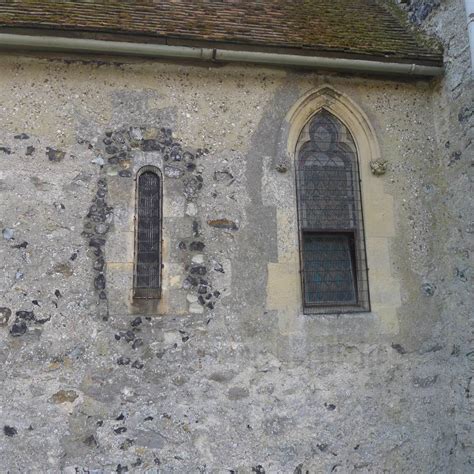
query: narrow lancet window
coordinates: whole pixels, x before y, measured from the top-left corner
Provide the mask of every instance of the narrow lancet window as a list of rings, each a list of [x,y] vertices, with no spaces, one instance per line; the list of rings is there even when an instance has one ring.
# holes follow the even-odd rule
[[[158,170],[147,167],[140,170],[137,179],[136,219],[134,293],[135,298],[159,298],[161,294],[161,197],[161,181]]]
[[[323,109],[310,120],[301,133],[296,150],[298,209],[304,307],[307,312],[335,312],[366,311],[370,309],[369,299],[362,208],[357,153],[354,141],[347,127],[337,118],[329,112]]]

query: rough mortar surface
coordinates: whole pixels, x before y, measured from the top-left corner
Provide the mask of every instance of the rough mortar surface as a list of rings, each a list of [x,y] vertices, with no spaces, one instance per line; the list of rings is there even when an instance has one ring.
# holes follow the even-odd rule
[[[233,66],[220,68],[128,60],[5,55],[0,56],[0,231],[0,373],[1,471],[9,472],[107,473],[112,472],[290,473],[365,472],[473,472],[472,404],[474,359],[472,277],[472,173],[474,105],[463,1],[449,0],[443,2],[411,2],[411,17],[445,44],[446,75],[440,80],[414,82]],[[369,119],[379,144],[384,173],[366,172],[369,177],[393,200],[393,230],[386,260],[372,255],[376,268],[388,268],[392,281],[369,273],[370,282],[391,301],[390,281],[396,282],[400,298],[387,326],[377,312],[358,315],[302,315],[295,291],[288,297],[296,316],[291,325],[285,324],[288,307],[269,304],[271,270],[299,251],[292,241],[279,241],[278,232],[290,226],[296,211],[293,165],[274,166],[278,135],[288,111],[304,93],[322,86],[328,86],[352,99]],[[157,303],[133,301],[135,173],[146,164],[161,169],[163,184],[163,298]],[[415,11],[429,3],[431,11]]]

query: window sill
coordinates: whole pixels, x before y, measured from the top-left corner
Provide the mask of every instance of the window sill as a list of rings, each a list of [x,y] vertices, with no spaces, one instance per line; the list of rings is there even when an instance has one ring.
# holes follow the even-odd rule
[[[323,337],[344,337],[350,340],[355,339],[363,341],[371,338],[377,334],[382,335],[390,332],[384,323],[382,316],[372,311],[347,312],[331,313],[305,314],[301,310],[296,317],[304,326],[306,331],[315,335]]]
[[[355,305],[348,305],[346,306],[336,306],[332,307],[324,306],[308,306],[303,308],[302,313],[305,315],[336,315],[334,316],[343,315],[347,315],[365,313],[369,313],[371,312],[369,308]]]

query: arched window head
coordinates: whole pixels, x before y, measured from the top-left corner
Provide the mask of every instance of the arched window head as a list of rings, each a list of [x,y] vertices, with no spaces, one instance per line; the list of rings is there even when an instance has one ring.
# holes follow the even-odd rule
[[[357,153],[354,141],[347,127],[337,118],[322,108],[305,126],[298,140],[296,152],[297,193],[304,307],[307,312],[338,312],[365,311],[370,310],[361,197]]]
[[[134,293],[134,298],[159,298],[161,294],[161,249],[162,231],[161,227],[162,219],[162,201],[161,176],[155,167],[143,167],[137,175],[136,184],[136,212],[135,216],[136,222],[135,236]]]

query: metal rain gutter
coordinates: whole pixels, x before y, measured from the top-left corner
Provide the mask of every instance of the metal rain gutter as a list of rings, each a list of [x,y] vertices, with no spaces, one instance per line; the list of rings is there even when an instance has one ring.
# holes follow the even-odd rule
[[[127,42],[109,41],[89,39],[0,33],[0,49],[21,49],[43,51],[78,53],[94,53],[114,55],[126,55],[142,57],[192,59],[219,62],[239,62],[316,69],[332,70],[336,71],[381,74],[391,74],[417,76],[438,76],[443,74],[443,67],[399,63],[363,60],[320,57],[258,52],[189,47]]]

